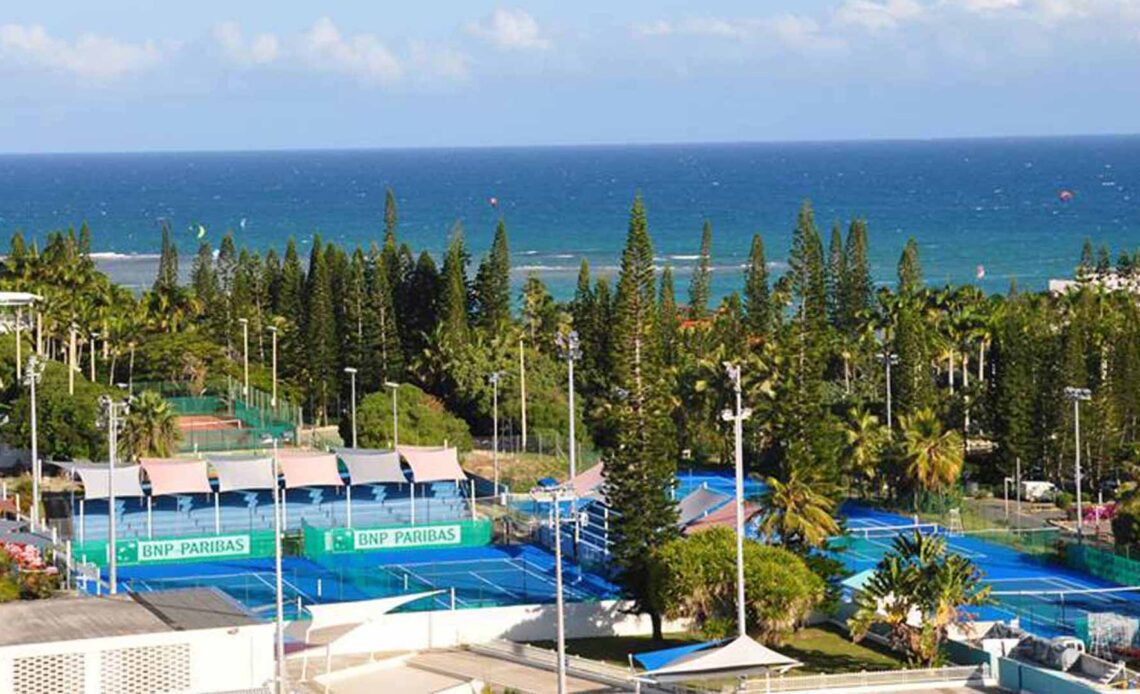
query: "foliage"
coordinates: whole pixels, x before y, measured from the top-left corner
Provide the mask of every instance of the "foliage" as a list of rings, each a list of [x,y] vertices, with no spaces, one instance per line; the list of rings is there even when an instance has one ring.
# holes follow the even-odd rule
[[[148,390],[143,392],[132,400],[130,409],[125,419],[120,440],[120,455],[127,460],[138,460],[144,457],[170,457],[175,453],[180,434],[177,424],[176,414],[172,406],[156,392]]]
[[[444,441],[463,452],[472,449],[472,439],[466,423],[448,412],[440,402],[414,385],[403,384],[398,388],[397,401],[399,443],[411,445],[441,445]],[[359,446],[381,448],[390,446],[393,440],[393,424],[391,390],[369,394],[359,403],[357,413]],[[351,422],[346,418],[341,424],[341,436],[346,440],[350,440]]]
[[[69,395],[66,365],[47,361],[37,391],[37,428],[40,456],[47,460],[97,460],[106,455],[106,433],[97,427],[100,411],[98,401],[101,396],[118,392],[113,389],[89,382],[77,373],[75,380],[75,395]],[[11,406],[9,424],[0,429],[5,441],[13,447],[25,448],[31,438],[30,411],[30,393],[28,388],[20,388]]]
[[[856,596],[856,613],[847,621],[853,637],[860,641],[875,624],[886,624],[892,645],[908,654],[915,663],[930,667],[936,664],[949,628],[972,620],[967,608],[988,604],[990,588],[984,584],[981,572],[968,558],[948,551],[945,538],[917,533],[896,538],[891,551],[879,562],[873,575]]]
[[[839,527],[834,518],[835,504],[826,494],[818,478],[811,478],[809,468],[793,467],[785,481],[769,476],[760,505],[763,509],[759,526],[760,533],[770,542],[778,542],[784,546],[801,552],[824,547],[828,539],[841,533]]]
[[[651,579],[653,599],[657,607],[668,617],[692,620],[693,626],[709,637],[723,637],[736,632],[736,544],[734,531],[726,528],[711,528],[688,537],[672,540],[661,547],[652,561]],[[803,622],[824,597],[824,581],[813,573],[801,558],[786,550],[746,541],[744,549],[746,616],[749,631],[764,643],[777,644]]]

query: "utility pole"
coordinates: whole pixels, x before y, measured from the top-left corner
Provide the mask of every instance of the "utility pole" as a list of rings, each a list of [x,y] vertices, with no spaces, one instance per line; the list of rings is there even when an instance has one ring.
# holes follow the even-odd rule
[[[743,421],[751,416],[751,410],[742,408],[742,387],[740,366],[725,361],[724,366],[733,386],[735,397],[735,410],[726,410],[722,412],[722,419],[733,422],[734,432],[735,496],[737,592],[737,608],[738,630],[740,636],[746,636],[746,613],[744,567],[744,528],[743,455]]]
[[[524,453],[527,449],[527,408],[526,383],[524,338],[520,335],[519,340],[520,407],[521,411],[521,448]]]
[[[393,428],[393,436],[392,441],[394,450],[398,445],[399,441],[398,436],[398,413],[397,396],[399,384],[391,381],[385,381],[384,386],[392,390],[392,406]]]
[[[248,399],[250,394],[249,387],[249,322],[247,318],[239,318],[239,322],[242,326],[243,334],[243,368],[244,372],[243,391],[243,396]]]
[[[1066,387],[1064,391],[1064,397],[1072,401],[1074,406],[1075,454],[1076,513],[1077,517],[1077,528],[1078,542],[1083,541],[1082,477],[1081,462],[1080,417],[1080,401],[1091,400],[1091,392],[1089,388]]]
[[[115,478],[115,468],[117,457],[118,431],[120,423],[120,416],[128,414],[130,410],[130,400],[117,401],[107,396],[101,396],[100,403],[108,432],[108,548],[109,560],[108,567],[109,589],[111,594],[117,594],[117,536]]]
[[[884,351],[879,355],[879,359],[883,361],[885,365],[886,381],[886,415],[888,431],[888,436],[893,436],[892,386],[891,379],[892,366],[898,362],[898,355],[890,351],[884,347]]]
[[[277,406],[277,339],[278,327],[271,325],[266,328],[271,333],[272,355],[271,359],[272,381],[271,406],[274,410]]]
[[[580,340],[577,332],[573,330],[566,334],[559,332],[556,336],[556,344],[562,358],[567,361],[568,377],[569,434],[569,478],[571,482],[576,476],[576,456],[575,411],[574,364],[576,360],[581,358]]]
[[[353,367],[345,367],[344,371],[350,375],[351,383],[351,432],[352,448],[358,448],[357,437],[356,400],[356,375],[358,370]]]
[[[499,460],[498,456],[499,450],[499,445],[498,436],[499,432],[498,411],[498,395],[499,385],[502,375],[502,371],[495,371],[489,375],[488,380],[492,384],[493,394],[493,437],[492,435],[493,454],[494,496],[499,497],[500,479]]]
[[[31,523],[33,532],[38,531],[41,525],[40,509],[41,505],[41,491],[42,465],[38,453],[37,413],[37,392],[36,387],[42,376],[45,364],[34,354],[28,358],[27,367],[23,373],[23,380],[29,388],[30,402],[30,419],[31,437],[30,446],[33,480],[33,493],[31,513]]]

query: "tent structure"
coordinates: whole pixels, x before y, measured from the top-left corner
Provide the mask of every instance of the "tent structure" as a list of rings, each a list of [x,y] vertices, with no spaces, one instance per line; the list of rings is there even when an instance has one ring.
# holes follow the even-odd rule
[[[338,469],[337,458],[335,454],[297,451],[278,451],[278,462],[284,475],[286,488],[292,488],[312,486],[340,486],[344,484]]]
[[[432,448],[405,446],[401,446],[397,448],[399,455],[411,466],[414,482],[419,483],[442,481],[452,481],[459,482],[466,479],[466,474],[459,465],[457,448]]]
[[[600,462],[586,471],[580,473],[570,481],[575,496],[579,498],[592,495],[596,491],[600,489],[604,481],[603,475],[604,463]]]
[[[400,454],[394,450],[351,448],[337,449],[336,455],[347,466],[349,473],[349,483],[346,489],[346,525],[352,528],[352,484],[387,483],[403,484],[409,482],[401,466]]]
[[[212,492],[209,481],[206,461],[200,460],[143,458],[140,464],[150,483],[150,496],[199,493],[208,494]]]
[[[635,676],[637,681],[661,684],[704,679],[747,676],[757,674],[769,675],[773,672],[781,674],[795,667],[802,666],[801,662],[783,655],[764,646],[746,636],[639,654],[632,656],[632,660],[647,670]]]
[[[272,489],[277,485],[277,476],[274,469],[274,460],[270,457],[212,457],[208,459],[210,464],[214,468],[218,482],[218,491],[223,492],[249,490]]]
[[[138,497],[145,496],[141,483],[141,465],[119,465],[114,468],[113,474],[109,473],[109,464],[81,463],[69,463],[52,463],[79,477],[84,488],[84,498],[80,499],[80,521],[78,537],[81,542],[85,540],[85,501],[93,499],[108,499],[113,488],[115,498]]]
[[[682,529],[683,534],[688,535],[714,527],[724,527],[735,529],[735,505],[731,503],[726,503],[719,508],[691,522]],[[762,511],[761,506],[745,501],[744,508],[744,517],[746,523]]]
[[[731,501],[732,497],[714,492],[706,488],[702,487],[684,497],[677,506],[678,514],[677,526],[682,528],[706,515]]]

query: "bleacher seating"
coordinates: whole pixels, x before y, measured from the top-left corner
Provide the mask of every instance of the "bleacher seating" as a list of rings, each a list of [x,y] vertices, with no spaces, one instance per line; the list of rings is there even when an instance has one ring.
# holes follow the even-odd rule
[[[219,496],[217,510],[213,494],[189,494],[153,497],[149,533],[146,498],[116,499],[117,536],[126,539],[214,534],[216,528],[222,532],[243,532],[273,528],[273,499],[271,490],[225,492]],[[300,531],[303,523],[317,527],[344,527],[349,519],[346,487],[312,487],[286,490],[286,531]],[[352,519],[354,527],[412,524],[413,514],[409,484],[371,484],[352,487]],[[424,523],[463,519],[470,516],[467,487],[449,481],[416,485],[415,523]],[[108,532],[107,500],[85,502],[82,535],[85,540],[105,539]],[[79,540],[81,531],[80,505],[77,497],[72,506],[72,535]]]

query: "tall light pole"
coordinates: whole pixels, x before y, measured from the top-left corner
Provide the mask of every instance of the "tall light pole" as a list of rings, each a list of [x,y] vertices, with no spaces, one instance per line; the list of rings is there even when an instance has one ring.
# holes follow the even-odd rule
[[[492,384],[493,394],[493,434],[492,438],[493,450],[494,495],[498,498],[499,492],[500,476],[498,455],[499,451],[499,445],[498,436],[499,432],[498,413],[498,395],[499,383],[503,374],[501,371],[495,371],[488,376],[488,380]]]
[[[1078,540],[1083,540],[1082,490],[1081,450],[1080,431],[1080,401],[1091,400],[1091,392],[1089,388],[1066,387],[1063,395],[1074,403],[1075,454],[1075,472],[1077,527]]]
[[[98,332],[92,332],[90,336],[89,372],[90,380],[93,384],[96,380],[96,371],[95,373],[96,363],[95,359],[96,353],[96,345],[99,334]]]
[[[243,390],[243,396],[249,398],[249,330],[248,332],[249,322],[247,318],[239,318],[239,322],[242,326],[243,334],[243,369],[244,373]]]
[[[734,428],[735,495],[737,587],[737,607],[738,631],[740,636],[746,636],[746,613],[744,567],[744,506],[743,477],[743,421],[751,416],[751,410],[742,407],[741,367],[725,361],[724,365],[728,376],[732,383],[735,395],[735,410],[724,410],[721,417],[726,421],[732,421]]]
[[[893,429],[892,395],[891,376],[892,366],[898,363],[898,355],[892,352],[884,346],[884,351],[877,357],[885,363],[886,383],[886,416],[888,431],[888,436],[892,435]]]
[[[271,407],[275,409],[277,405],[277,339],[278,327],[271,325],[266,328],[271,333],[272,355],[271,360],[272,380]]]
[[[282,562],[282,525],[279,478],[278,449],[278,443],[275,437],[269,436],[263,439],[263,443],[271,443],[273,452],[274,480],[273,488],[275,544],[275,643],[277,694],[286,694],[286,678],[284,642],[283,589]]]
[[[38,453],[37,412],[37,398],[36,387],[41,378],[45,364],[34,353],[28,360],[26,368],[23,373],[23,381],[29,388],[30,401],[31,455],[33,482],[31,521],[33,532],[40,528],[40,517],[42,466]]]
[[[559,332],[555,339],[561,357],[567,361],[568,375],[569,440],[569,479],[573,480],[576,475],[576,450],[574,386],[574,362],[581,357],[580,343],[578,333],[573,330],[566,334]]]
[[[68,380],[69,396],[74,396],[74,380],[75,372],[78,367],[76,363],[77,358],[76,351],[76,325],[72,323],[69,329],[68,364]]]
[[[102,396],[99,401],[103,412],[103,418],[108,430],[108,545],[109,563],[108,567],[109,589],[111,594],[117,594],[117,526],[115,508],[116,504],[115,483],[115,468],[117,456],[118,430],[120,423],[120,416],[130,412],[130,400],[115,400],[108,396]]]
[[[572,487],[568,484],[536,487],[530,494],[537,501],[545,497],[551,500],[553,509],[552,517],[555,551],[556,622],[557,664],[557,694],[565,694],[567,689],[563,586],[561,538],[561,523],[560,502],[565,496],[573,502],[575,498]]]
[[[393,448],[398,447],[398,412],[397,397],[399,384],[391,381],[385,381],[384,386],[392,390],[392,405],[393,427],[393,436],[392,438]]]
[[[351,431],[352,447],[357,449],[357,431],[356,408],[356,375],[358,371],[355,367],[345,367],[344,371],[350,375],[351,383]]]
[[[525,358],[524,339],[521,335],[519,338],[519,373],[520,395],[521,427],[521,448],[524,453],[527,449],[527,404],[526,389]]]

